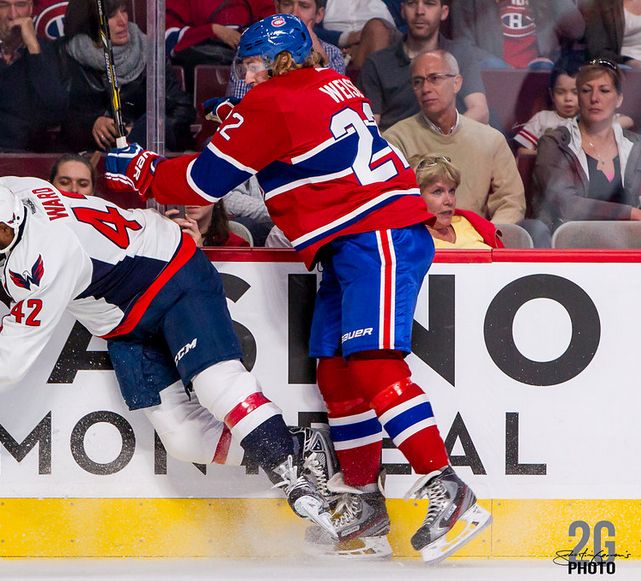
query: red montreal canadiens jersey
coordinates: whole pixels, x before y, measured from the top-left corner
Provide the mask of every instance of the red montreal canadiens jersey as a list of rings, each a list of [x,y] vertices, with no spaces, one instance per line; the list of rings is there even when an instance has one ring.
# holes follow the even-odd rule
[[[430,215],[417,187],[415,175],[402,155],[381,137],[368,101],[349,79],[330,69],[303,68],[271,79],[252,88],[221,126],[205,149],[199,155],[165,160],[158,164],[151,188],[152,195],[161,203],[204,203],[216,201],[252,175],[256,175],[272,219],[302,255],[308,267],[312,265],[319,249],[335,237],[386,228],[399,228],[428,220]]]
[[[11,312],[3,318],[0,333],[0,385],[15,383],[25,374],[44,348],[65,311],[70,312],[95,336],[114,336],[131,330],[168,276],[188,260],[195,250],[194,244],[183,240],[179,227],[153,210],[123,210],[100,198],[60,192],[48,182],[35,178],[0,177],[0,184],[8,188],[23,201],[25,217],[19,231],[17,241],[0,267],[0,281],[12,299]]]

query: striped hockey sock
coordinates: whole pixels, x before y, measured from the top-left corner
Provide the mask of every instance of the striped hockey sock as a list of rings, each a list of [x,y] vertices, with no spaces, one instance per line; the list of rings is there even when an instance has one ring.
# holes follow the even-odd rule
[[[226,415],[224,420],[226,425],[234,436],[240,439],[240,443],[249,458],[263,468],[271,479],[271,471],[294,453],[294,445],[292,437],[284,421],[279,408],[268,399],[260,392],[252,394],[236,406]]]
[[[341,357],[321,358],[318,368],[318,384],[327,406],[331,437],[336,451],[345,484],[360,487],[375,484],[380,470],[382,443],[382,429],[374,411],[370,409],[365,397],[354,391],[355,382],[349,372],[348,363]]]
[[[386,432],[408,460],[416,473],[425,474],[448,465],[448,457],[444,444],[437,427],[431,405],[425,392],[408,377],[389,386],[380,392],[372,399],[371,404]]]
[[[342,472],[345,484],[350,486],[363,487],[376,483],[380,469],[382,442],[382,428],[375,413],[363,403],[357,407],[352,409],[350,415],[335,416],[330,413],[329,420],[331,435]]]

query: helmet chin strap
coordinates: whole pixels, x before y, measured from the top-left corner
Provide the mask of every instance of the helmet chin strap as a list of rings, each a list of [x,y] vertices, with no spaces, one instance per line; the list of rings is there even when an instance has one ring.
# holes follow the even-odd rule
[[[11,241],[4,249],[0,249],[0,260],[6,258],[19,239],[21,230],[25,222],[27,209],[23,205],[23,215],[18,225],[14,227],[14,226],[6,224],[13,232],[13,237]]]

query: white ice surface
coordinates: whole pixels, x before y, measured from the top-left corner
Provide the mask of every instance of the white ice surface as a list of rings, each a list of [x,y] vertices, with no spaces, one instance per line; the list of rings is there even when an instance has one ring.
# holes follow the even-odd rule
[[[192,559],[7,559],[0,561],[0,579],[23,581],[41,579],[49,581],[120,580],[134,581],[151,580],[157,581],[244,580],[294,580],[298,581],[321,580],[387,581],[399,579],[406,581],[416,580],[533,581],[563,580],[570,578],[567,569],[547,561],[450,560],[433,567],[427,567],[418,560],[363,561],[297,559],[251,560]],[[607,578],[617,580],[641,580],[641,561],[618,561],[615,575],[581,575],[587,579]]]

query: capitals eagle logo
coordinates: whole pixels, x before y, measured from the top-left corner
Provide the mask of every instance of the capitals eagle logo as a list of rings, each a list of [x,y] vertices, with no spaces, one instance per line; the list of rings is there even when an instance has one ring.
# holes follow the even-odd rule
[[[9,274],[12,282],[19,287],[27,290],[31,290],[31,285],[39,286],[44,273],[44,262],[40,254],[32,267],[30,272],[26,270],[21,274],[19,274],[9,270]]]

